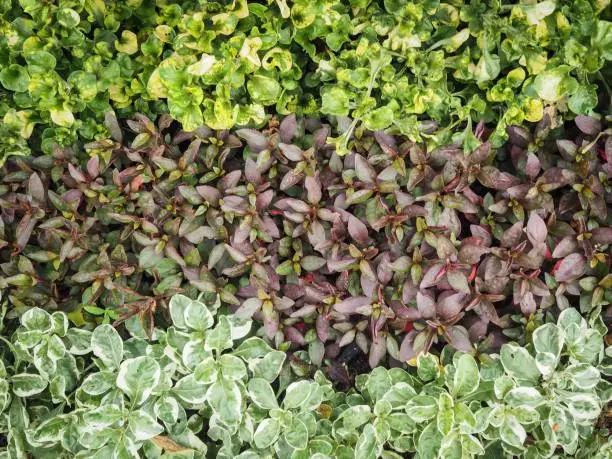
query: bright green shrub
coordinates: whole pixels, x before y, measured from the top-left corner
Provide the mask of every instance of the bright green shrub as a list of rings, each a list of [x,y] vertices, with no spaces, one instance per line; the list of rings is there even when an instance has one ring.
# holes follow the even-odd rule
[[[92,332],[69,327],[65,314],[33,308],[21,317],[21,323],[0,351],[0,458],[69,458],[204,457],[207,452],[215,457],[240,458],[276,457],[289,458],[399,458],[414,453],[417,458],[523,457],[540,458],[567,456],[592,459],[609,457],[612,444],[604,444],[607,432],[597,430],[598,417],[612,394],[610,386],[600,375],[610,376],[610,347],[604,356],[602,338],[573,308],[563,311],[557,323],[543,325],[533,333],[533,344],[525,349],[512,344],[503,345],[499,356],[480,356],[480,366],[471,354],[442,352],[442,363],[433,354],[419,356],[416,372],[379,368],[357,377],[356,388],[347,393],[336,392],[320,371],[313,380],[292,381],[283,352],[272,350],[262,339],[250,336],[251,321],[216,315],[218,303],[208,306],[179,294],[171,299],[170,309],[173,325],[166,330],[156,329],[151,343],[135,320],[127,325],[133,335],[125,340],[109,325],[101,325]]]
[[[325,114],[356,119],[339,142],[343,147],[360,120],[370,130],[390,128],[411,136],[418,136],[418,116],[433,119],[445,126],[465,126],[466,143],[471,140],[471,119],[484,119],[498,126],[493,138],[500,142],[508,125],[540,120],[545,112],[553,118],[592,113],[598,102],[596,81],[603,66],[611,57],[612,39],[611,23],[600,18],[610,2],[585,0],[528,2],[511,5],[496,1],[409,1],[329,0],[270,1],[266,4],[243,1],[148,0],[107,1],[99,0],[0,0],[0,116],[5,120],[0,132],[0,156],[30,153],[23,140],[30,137],[48,153],[54,144],[71,145],[79,136],[85,139],[108,137],[101,122],[105,113],[113,109],[122,117],[139,111],[150,115],[168,111],[190,131],[204,124],[215,129],[262,122],[269,113]]]

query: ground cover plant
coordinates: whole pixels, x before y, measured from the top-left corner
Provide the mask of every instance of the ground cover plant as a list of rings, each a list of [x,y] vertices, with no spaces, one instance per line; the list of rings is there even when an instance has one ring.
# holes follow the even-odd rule
[[[602,459],[611,457],[612,189],[612,51],[612,9],[608,0],[448,0],[218,0],[0,0],[0,459],[93,458],[332,458],[381,459],[556,458]]]
[[[378,368],[357,378],[355,389],[338,393],[320,371],[311,379],[292,380],[286,369],[284,352],[273,350],[260,338],[251,335],[251,320],[217,314],[220,300],[208,305],[178,294],[170,300],[171,327],[154,330],[150,341],[144,329],[136,326],[124,340],[111,325],[100,325],[92,331],[71,327],[65,313],[32,308],[21,317],[21,322],[0,352],[0,431],[8,443],[0,446],[1,458],[18,457],[130,458],[191,457],[263,458],[267,457],[308,458],[313,457],[400,458],[412,452],[419,458],[523,457],[536,458],[558,457],[609,458],[612,445],[599,424],[601,411],[612,395],[610,383],[600,377],[610,376],[611,348],[604,349],[602,337],[573,307],[563,311],[556,321],[537,327],[527,348],[511,343],[502,346],[499,354],[478,357],[446,348],[441,357],[421,353],[413,370]]]
[[[404,362],[447,342],[459,351],[496,350],[509,337],[525,344],[546,313],[576,306],[605,335],[610,319],[610,198],[610,134],[598,120],[580,116],[575,123],[553,130],[545,120],[532,130],[510,127],[510,142],[502,149],[493,149],[486,138],[489,132],[480,123],[472,134],[478,146],[465,153],[460,140],[439,149],[383,133],[360,130],[354,154],[342,156],[326,140],[337,127],[291,116],[270,124],[266,130],[240,129],[233,132],[202,129],[190,134],[176,129],[167,116],[154,123],[141,115],[123,128],[112,116],[107,122],[117,141],[88,143],[86,159],[69,149],[57,149],[54,156],[9,160],[2,175],[2,288],[8,288],[12,319],[33,307],[66,311],[73,323],[90,327],[98,323],[117,323],[136,315],[150,331],[156,321],[167,321],[167,300],[175,293],[220,295],[225,307],[241,318],[254,318],[264,325],[259,333],[275,348],[292,351],[295,369],[309,375],[325,362],[331,375],[350,386],[344,362],[359,372],[382,363]]]
[[[212,2],[189,0],[171,2],[156,0],[105,1],[99,0],[1,0],[0,7],[0,113],[1,118],[0,157],[29,154],[31,146],[50,154],[54,142],[66,147],[78,141],[109,138],[102,121],[106,112],[113,109],[124,118],[140,111],[150,116],[168,112],[192,132],[204,124],[217,130],[248,124],[263,125],[267,114],[350,116],[353,120],[335,139],[341,151],[346,151],[352,133],[359,124],[373,130],[390,128],[405,135],[418,135],[418,116],[464,131],[464,142],[471,143],[472,122],[483,118],[496,128],[491,139],[498,147],[506,137],[507,126],[541,120],[545,113],[554,118],[593,114],[598,104],[597,82],[611,78],[605,64],[611,59],[612,31],[608,1],[484,2],[480,0],[441,2],[434,0],[341,1],[335,0],[249,2],[245,0]]]

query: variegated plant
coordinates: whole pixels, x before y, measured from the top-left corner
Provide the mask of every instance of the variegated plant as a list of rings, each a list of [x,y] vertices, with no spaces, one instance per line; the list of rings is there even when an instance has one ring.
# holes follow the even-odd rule
[[[537,327],[527,348],[505,343],[499,355],[475,356],[446,347],[439,358],[431,354],[420,354],[413,370],[379,368],[357,377],[355,389],[338,393],[320,371],[311,379],[293,380],[283,353],[272,349],[261,339],[251,335],[251,321],[218,314],[219,302],[208,305],[178,294],[169,301],[172,326],[165,330],[155,328],[151,342],[138,321],[131,318],[126,325],[131,335],[123,337],[111,326],[103,323],[92,331],[69,327],[65,313],[32,308],[22,316],[20,324],[0,349],[0,458],[202,458],[211,455],[222,458],[398,458],[412,456],[419,459],[488,457],[503,458],[522,457],[535,459],[552,457],[606,458],[612,450],[601,421],[602,410],[612,397],[612,386],[602,376],[611,376],[611,347],[604,351],[602,336],[573,309],[563,311],[556,322]]]

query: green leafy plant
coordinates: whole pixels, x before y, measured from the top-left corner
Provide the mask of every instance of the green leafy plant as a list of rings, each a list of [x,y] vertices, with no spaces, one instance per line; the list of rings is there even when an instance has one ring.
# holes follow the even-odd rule
[[[418,355],[415,371],[378,368],[357,378],[355,389],[338,393],[320,371],[311,379],[294,380],[286,370],[285,353],[271,349],[261,338],[251,336],[251,321],[218,314],[219,301],[209,305],[177,294],[170,301],[171,326],[165,330],[155,328],[151,342],[137,320],[130,323],[131,336],[123,338],[110,324],[100,325],[92,331],[69,327],[65,313],[30,309],[0,351],[0,442],[0,458],[36,457],[117,458],[206,457],[207,453],[220,457],[260,458],[273,456],[299,459],[310,457],[400,458],[409,453],[419,458],[514,457],[545,458],[555,454],[604,459],[612,447],[597,422],[612,393],[610,385],[601,375],[610,376],[610,347],[604,352],[602,337],[573,309],[564,310],[556,324],[548,323],[535,330],[532,343],[526,349],[515,344],[504,344],[499,355],[480,356],[480,365],[472,355],[446,349],[441,358],[428,354]]]
[[[506,135],[506,126],[540,120],[545,113],[555,117],[594,114],[598,104],[598,88],[592,81],[605,78],[600,72],[611,56],[612,31],[606,1],[590,2],[582,0],[505,3],[476,0],[454,2],[390,0],[384,1],[358,0],[348,3],[337,0],[249,2],[245,0],[212,2],[194,1],[73,1],[1,0],[0,5],[0,115],[3,119],[0,157],[30,154],[29,144],[50,154],[54,144],[66,146],[109,136],[101,120],[112,110],[125,117],[141,111],[151,116],[168,112],[192,132],[204,124],[214,129],[226,129],[235,125],[260,124],[271,114],[313,114],[350,119],[344,131],[336,139],[341,151],[345,151],[359,123],[372,130],[389,129],[417,137],[421,119],[439,121],[444,129],[461,125],[469,142],[472,120],[485,119],[496,126],[494,140],[499,144]]]

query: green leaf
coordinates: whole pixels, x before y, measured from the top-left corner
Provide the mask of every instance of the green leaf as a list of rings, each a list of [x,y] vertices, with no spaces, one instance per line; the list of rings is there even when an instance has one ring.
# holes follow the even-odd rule
[[[308,430],[305,424],[297,417],[293,417],[290,424],[284,428],[284,439],[289,445],[297,450],[301,450],[305,449],[308,443]]]
[[[234,380],[239,380],[245,377],[247,372],[246,367],[244,363],[241,359],[230,354],[225,354],[227,355],[222,355],[219,359],[219,363],[220,367],[223,377],[225,377]]]
[[[216,327],[209,331],[206,337],[204,347],[205,351],[213,351],[211,350],[222,351],[232,347],[233,342],[231,336],[231,325],[226,316],[220,316]]]
[[[242,415],[241,407],[242,403],[242,398],[240,390],[235,382],[222,378],[209,387],[206,397],[213,410],[218,414],[221,421],[227,424],[234,424],[240,422]]]
[[[254,403],[260,408],[268,410],[278,408],[277,400],[273,390],[269,383],[265,380],[261,378],[252,378],[248,384],[248,389],[249,395]]]
[[[18,64],[11,64],[4,68],[0,72],[0,82],[7,90],[18,92],[25,92],[28,88],[30,77],[26,69]]]
[[[416,448],[420,459],[436,459],[438,455],[443,437],[441,433],[439,432],[435,422],[432,422],[427,425],[420,434],[416,443]]]
[[[322,102],[321,112],[325,114],[337,116],[346,116],[349,114],[351,93],[348,91],[337,86],[325,87],[321,92]]]
[[[360,436],[355,447],[355,458],[364,459],[374,459],[378,457],[382,449],[382,445],[377,443],[374,428],[371,424],[367,424]]]
[[[537,389],[530,387],[518,387],[508,391],[504,398],[504,402],[512,406],[519,406],[536,407],[540,405],[545,401],[543,397]]]
[[[107,324],[98,326],[94,331],[91,337],[91,348],[95,356],[99,358],[107,368],[119,368],[120,365],[123,358],[123,342],[118,332],[110,325]]]
[[[578,82],[572,77],[568,76],[571,68],[565,65],[560,65],[551,70],[545,71],[536,76],[534,83],[534,87],[539,97],[548,102],[556,102],[573,93],[577,90]]]
[[[53,323],[51,315],[45,311],[37,307],[30,309],[23,314],[21,318],[21,323],[27,330],[37,331],[45,333],[51,331],[53,328]]]
[[[438,405],[437,401],[434,397],[426,395],[417,395],[408,402],[406,406],[406,412],[415,422],[419,423],[427,421],[435,417],[438,410]]]
[[[180,329],[187,329],[187,325],[185,321],[185,315],[187,308],[193,300],[185,296],[180,294],[176,294],[170,299],[169,306],[170,315],[174,326]]]
[[[420,379],[426,382],[436,379],[440,376],[440,365],[438,359],[435,355],[427,353],[428,354],[420,354],[417,358],[417,372]]]
[[[213,326],[214,320],[212,314],[204,304],[198,301],[192,300],[186,307],[184,313],[184,322],[186,326],[194,330],[200,331],[204,331]]]
[[[535,359],[530,355],[526,349],[522,348],[515,343],[509,343],[503,345],[500,352],[501,360],[502,364],[508,375],[521,379],[535,381],[539,379],[540,373],[536,365]]]
[[[290,384],[286,389],[285,396],[283,402],[283,408],[288,409],[298,408],[306,402],[310,395],[312,390],[312,385],[310,381],[305,380],[301,380]]]
[[[279,351],[272,351],[265,355],[263,358],[249,361],[249,367],[253,374],[253,377],[260,377],[271,383],[278,377],[286,357],[286,353]]]
[[[255,102],[261,103],[264,105],[272,105],[277,102],[281,94],[281,87],[277,81],[264,75],[256,74],[247,82],[247,88],[249,93]]]
[[[505,442],[513,446],[520,447],[524,444],[526,437],[526,432],[524,428],[518,421],[514,416],[510,415],[505,417],[505,421],[500,428],[500,438]]]
[[[344,427],[348,430],[353,430],[357,428],[370,421],[372,414],[370,407],[367,405],[356,405],[345,409],[337,419],[342,419]]]
[[[444,435],[448,435],[453,427],[454,423],[453,398],[447,393],[444,392],[439,395],[438,403],[437,426],[440,433]]]
[[[258,425],[253,436],[254,441],[256,448],[263,449],[267,448],[276,442],[279,436],[280,432],[280,423],[276,419],[266,418]]]
[[[453,390],[453,396],[460,397],[470,394],[478,389],[480,378],[478,366],[474,358],[469,354],[463,354],[458,360],[454,375]]]
[[[15,375],[11,378],[12,388],[15,395],[19,397],[26,398],[41,393],[47,386],[47,380],[40,375],[36,374],[21,373]]]
[[[182,378],[177,382],[172,390],[175,395],[185,402],[194,405],[198,405],[204,403],[207,398],[207,385],[197,380],[193,374],[188,374]]]
[[[144,441],[155,437],[164,431],[163,427],[157,423],[155,419],[143,410],[138,410],[131,413],[129,419],[129,428],[134,437],[138,441]]]
[[[160,369],[159,365],[152,357],[146,356],[142,356],[126,360],[121,365],[117,377],[116,384],[130,399],[133,406],[139,406],[147,400],[160,379]]]

